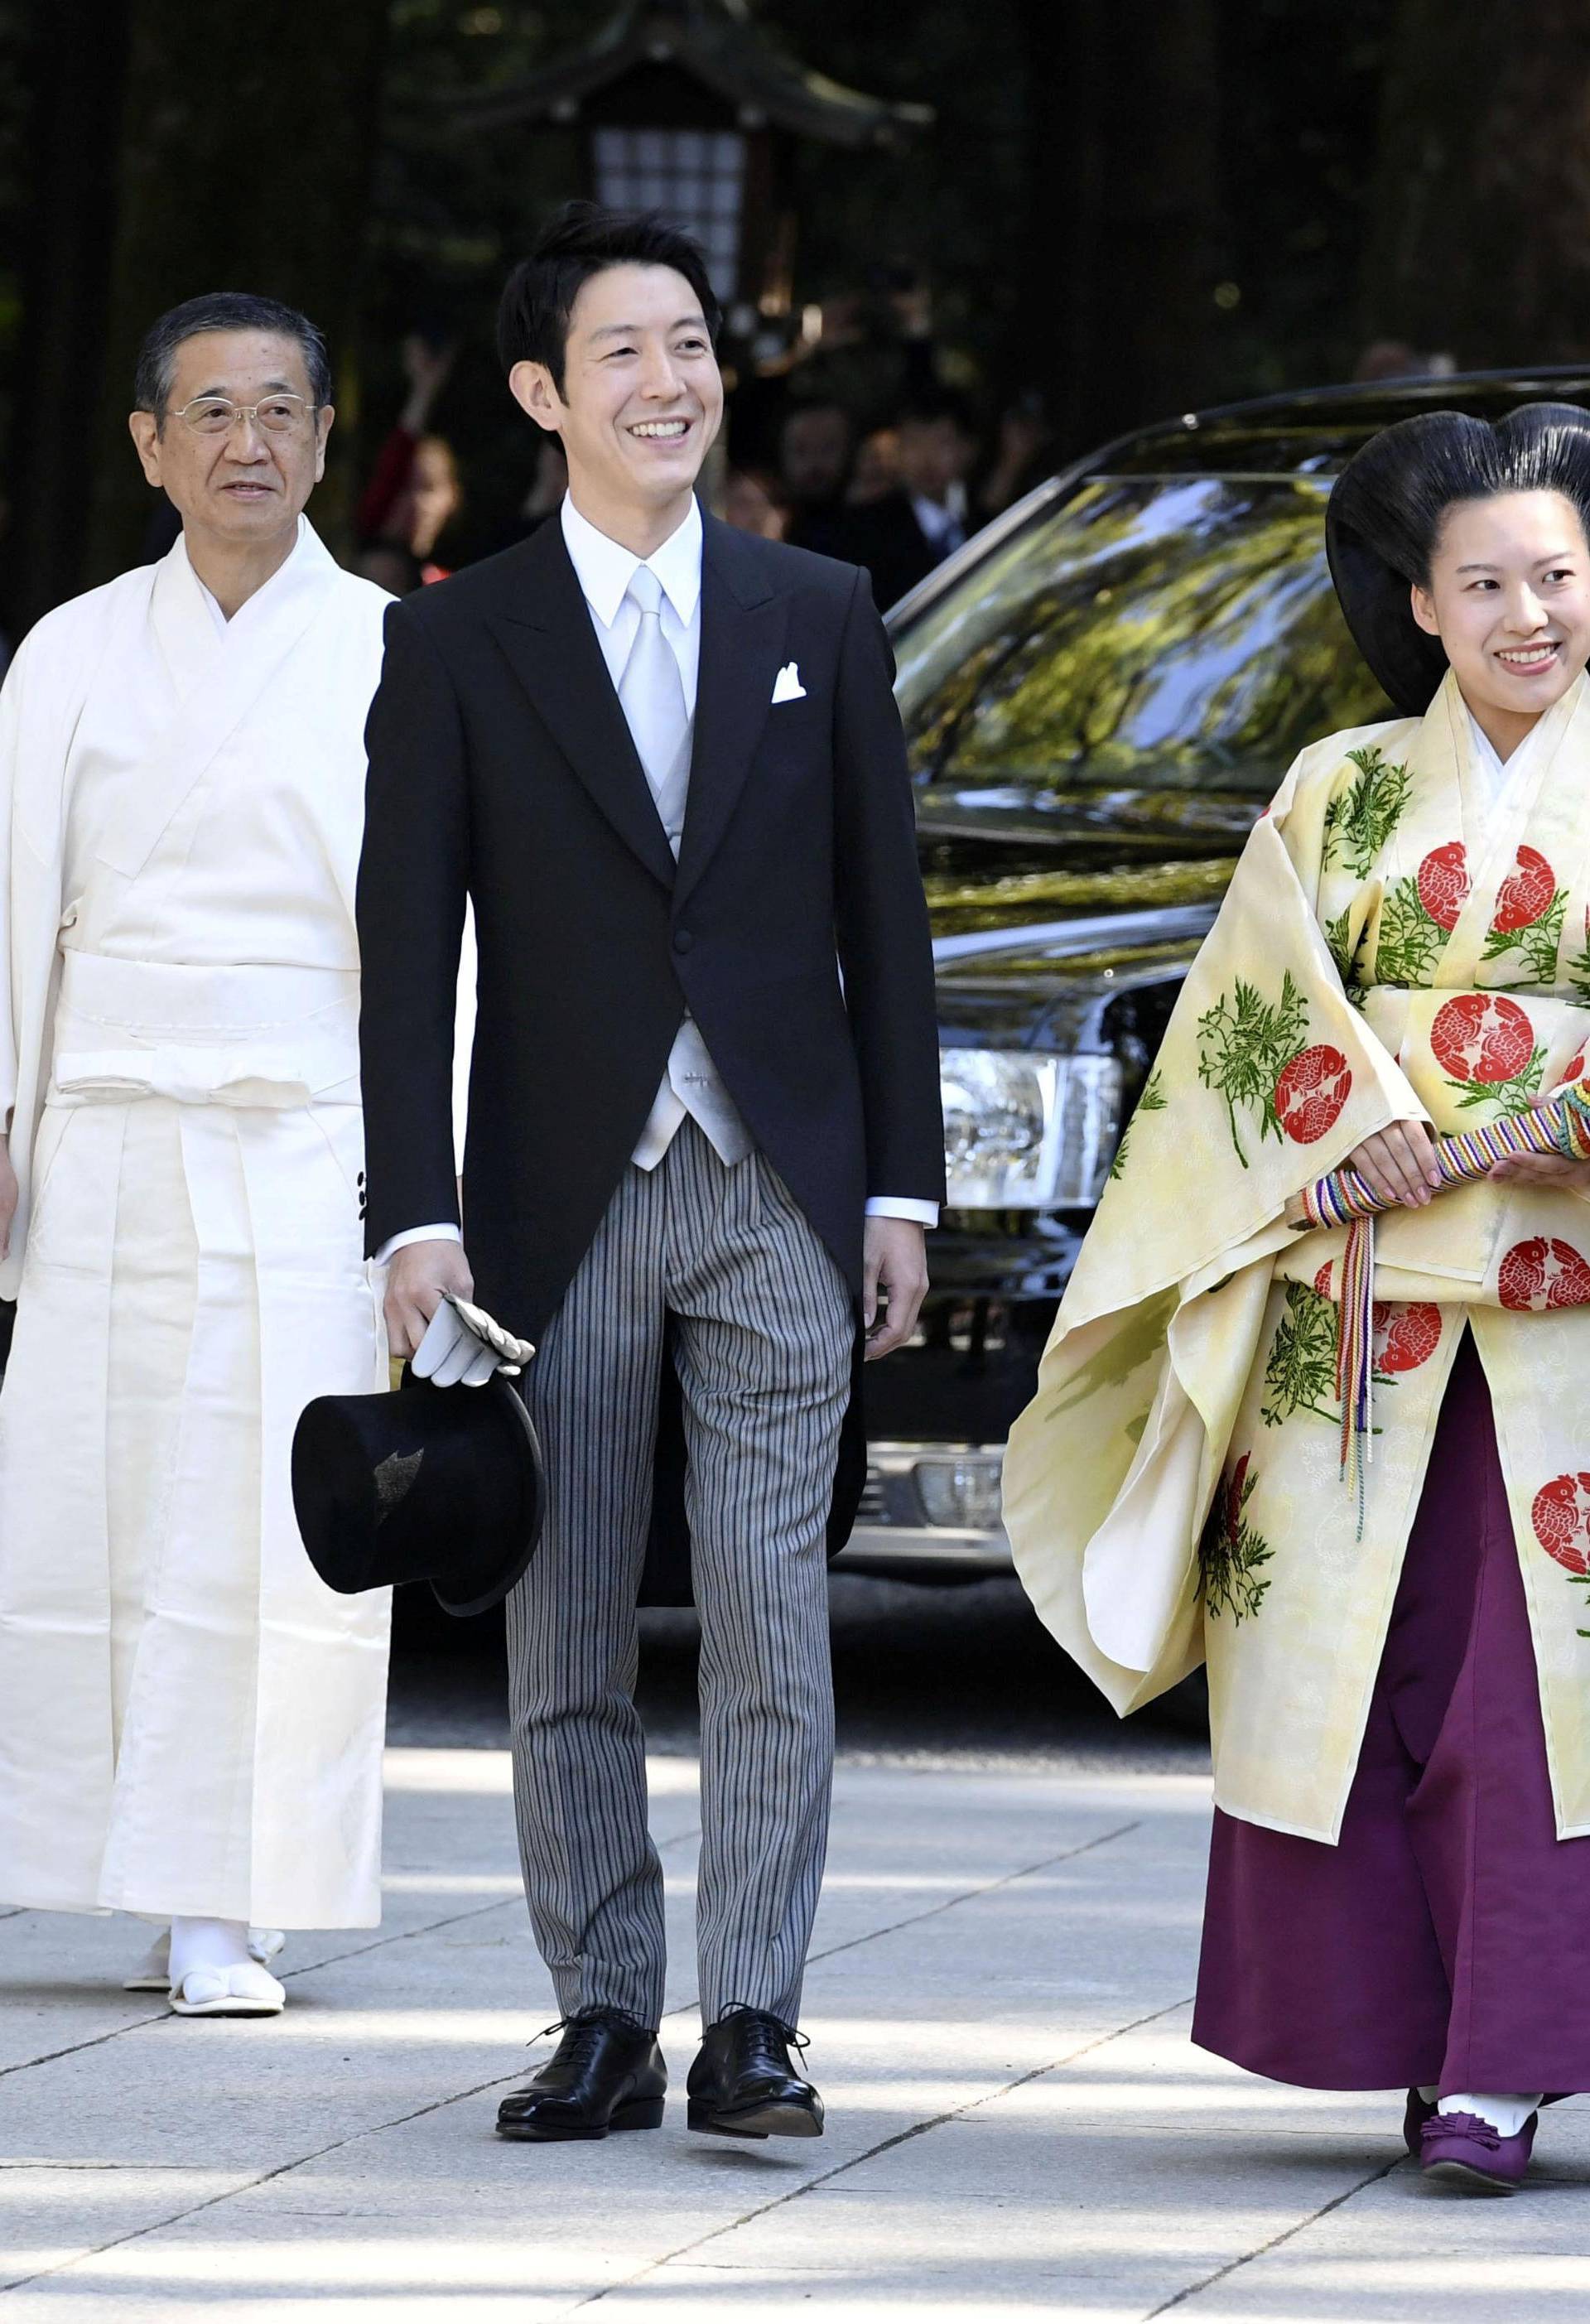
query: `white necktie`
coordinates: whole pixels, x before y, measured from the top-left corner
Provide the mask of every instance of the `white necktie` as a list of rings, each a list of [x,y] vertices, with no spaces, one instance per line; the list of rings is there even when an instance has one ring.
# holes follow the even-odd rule
[[[660,626],[662,587],[656,575],[644,564],[636,567],[626,595],[639,609],[639,626],[618,687],[620,700],[676,860],[679,855],[688,786],[691,726],[677,659]]]
[[[688,796],[693,728],[677,660],[660,627],[661,584],[645,564],[637,567],[627,593],[640,614],[638,628],[618,688],[620,701],[674,856],[679,856]],[[666,1076],[632,1159],[648,1170],[660,1160],[687,1113],[695,1120],[723,1162],[731,1167],[750,1150],[750,1139],[731,1099],[719,1078],[694,1019],[687,1015],[674,1043]]]

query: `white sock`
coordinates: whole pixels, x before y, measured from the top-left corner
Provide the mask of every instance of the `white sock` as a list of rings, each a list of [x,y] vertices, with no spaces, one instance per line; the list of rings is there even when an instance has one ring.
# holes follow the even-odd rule
[[[188,1973],[199,1969],[212,1969],[225,1971],[250,1962],[247,1926],[242,1922],[179,1916],[172,1919],[170,1932],[170,1974],[173,1987],[179,1988]]]
[[[1427,2105],[1433,2105],[1438,2098],[1438,2086],[1417,2086],[1417,2094],[1420,2100]]]
[[[1543,2094],[1493,2093],[1453,2093],[1439,2099],[1438,2113],[1443,2116],[1462,2113],[1478,2116],[1504,2138],[1517,2135],[1541,2104]]]
[[[248,2000],[265,2005],[269,2010],[279,2012],[286,2000],[285,1989],[253,1956],[248,1927],[240,1922],[178,1916],[172,1921],[170,1953],[170,1987],[173,2003],[197,2005],[232,2000]]]

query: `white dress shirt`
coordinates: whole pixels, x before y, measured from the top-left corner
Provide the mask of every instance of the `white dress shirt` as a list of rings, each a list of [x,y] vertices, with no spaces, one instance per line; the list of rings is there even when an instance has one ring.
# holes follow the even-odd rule
[[[703,526],[700,509],[694,498],[678,529],[645,561],[593,525],[565,495],[560,513],[563,534],[610,677],[618,688],[641,617],[628,589],[638,565],[646,562],[663,590],[659,619],[662,633],[677,659],[687,714],[694,718],[699,675]],[[938,1224],[939,1204],[915,1198],[876,1196],[866,1202],[867,1215],[901,1217],[931,1228]],[[410,1229],[391,1239],[377,1256],[383,1264],[405,1244],[425,1240],[461,1240],[460,1231],[449,1223]]]
[[[912,496],[912,505],[920,530],[930,546],[943,558],[962,546],[967,537],[967,498],[964,484],[956,479],[950,486],[942,503],[920,494]]]

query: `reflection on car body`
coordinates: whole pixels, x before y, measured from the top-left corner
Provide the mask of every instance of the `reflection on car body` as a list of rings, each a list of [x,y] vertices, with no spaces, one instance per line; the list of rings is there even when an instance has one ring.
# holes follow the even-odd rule
[[[916,1342],[866,1379],[874,1478],[843,1565],[925,1579],[974,1579],[1009,1564],[994,1496],[1009,1422],[1028,1400],[1054,1311],[1186,969],[1216,913],[1245,835],[1300,748],[1332,731],[1392,714],[1351,645],[1328,579],[1322,519],[1333,476],[1369,434],[1416,410],[1455,406],[1489,418],[1537,398],[1590,401],[1590,373],[1565,370],[1317,391],[1197,415],[1134,434],[1050,481],[959,551],[889,616],[916,785],[921,856],[935,936],[951,1202],[929,1250],[933,1286]]]

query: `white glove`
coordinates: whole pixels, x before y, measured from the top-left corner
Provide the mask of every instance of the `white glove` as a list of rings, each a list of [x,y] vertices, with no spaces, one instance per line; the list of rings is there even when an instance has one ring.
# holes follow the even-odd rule
[[[473,1304],[445,1294],[410,1363],[414,1374],[439,1387],[484,1385],[500,1369],[513,1378],[536,1353],[533,1344],[515,1337]]]

